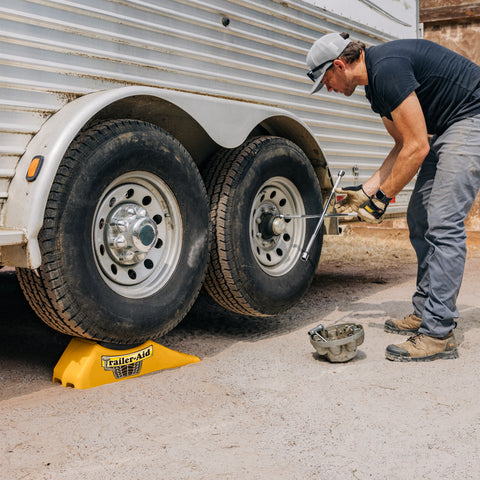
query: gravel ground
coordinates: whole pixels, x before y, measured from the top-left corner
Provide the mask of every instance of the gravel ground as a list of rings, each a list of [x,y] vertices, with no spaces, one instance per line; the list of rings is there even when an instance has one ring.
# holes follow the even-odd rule
[[[339,238],[327,237],[316,277],[304,300],[288,313],[272,319],[256,319],[229,314],[212,307],[202,296],[186,319],[163,340],[164,346],[199,356],[202,362],[87,390],[74,390],[51,382],[53,368],[69,339],[48,329],[34,317],[22,297],[12,271],[0,270],[0,294],[3,310],[0,321],[0,413],[3,420],[0,429],[1,479],[61,480],[254,479],[344,480],[355,479],[478,479],[480,470],[479,409],[480,378],[475,374],[480,352],[480,301],[477,280],[480,263],[480,251],[472,244],[458,304],[461,315],[456,333],[460,359],[416,364],[388,362],[384,357],[385,346],[406,339],[383,331],[384,320],[410,313],[410,297],[414,287],[415,259],[404,232],[392,230],[381,235],[351,231]],[[355,358],[347,363],[330,363],[315,352],[306,332],[322,322],[325,326],[352,320],[363,325],[366,337]]]

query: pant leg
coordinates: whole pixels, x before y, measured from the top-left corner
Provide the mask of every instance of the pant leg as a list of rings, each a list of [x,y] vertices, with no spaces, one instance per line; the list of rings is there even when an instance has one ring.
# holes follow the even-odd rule
[[[429,285],[428,264],[427,260],[430,249],[431,248],[425,237],[428,227],[428,217],[427,213],[430,196],[437,168],[438,157],[434,151],[430,150],[421,167],[410,199],[407,211],[407,223],[409,230],[410,241],[416,253],[417,259],[417,269],[416,290],[412,298],[413,309],[413,313],[422,318],[425,302],[428,297]]]
[[[428,273],[428,295],[425,301],[422,322],[419,332],[435,337],[444,337],[454,328],[458,313],[456,302],[462,281],[466,256],[466,237],[464,221],[480,188],[480,115],[456,123],[437,139],[433,147],[438,156],[437,169],[431,190],[427,213],[428,219],[428,227],[425,238],[430,247],[426,258]]]

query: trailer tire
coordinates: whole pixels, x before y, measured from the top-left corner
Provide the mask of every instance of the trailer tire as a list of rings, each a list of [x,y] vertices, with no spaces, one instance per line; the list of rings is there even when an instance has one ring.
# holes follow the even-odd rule
[[[80,133],[66,153],[57,172],[48,198],[43,226],[38,237],[43,261],[38,271],[19,269],[18,276],[23,290],[32,307],[44,322],[63,333],[109,343],[136,344],[160,337],[177,325],[190,309],[202,285],[208,261],[208,201],[204,184],[199,172],[190,155],[175,138],[154,125],[134,120],[116,120],[98,124]]]
[[[317,213],[322,210],[322,196],[317,177],[309,160],[300,148],[288,140],[277,137],[262,136],[247,141],[241,146],[232,150],[222,149],[203,171],[210,200],[211,240],[210,260],[205,283],[205,289],[215,301],[223,307],[239,314],[255,316],[272,316],[285,311],[297,303],[306,291],[313,277],[321,252],[323,232],[319,234],[307,262],[301,261],[301,254],[316,227],[316,221],[301,219],[291,220],[279,225],[285,228],[279,235],[272,232],[271,219],[279,214],[292,214]]]

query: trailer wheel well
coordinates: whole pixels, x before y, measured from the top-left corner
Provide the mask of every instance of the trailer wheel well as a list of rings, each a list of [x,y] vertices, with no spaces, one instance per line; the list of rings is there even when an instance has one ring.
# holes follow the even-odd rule
[[[199,167],[200,167],[220,149],[225,146],[216,143],[199,122],[183,109],[177,105],[159,97],[144,95],[138,95],[122,98],[108,105],[91,118],[87,126],[100,121],[120,119],[133,119],[148,122],[158,126],[172,135],[185,147]],[[239,145],[248,138],[260,135],[269,135],[282,137],[287,139],[299,146],[310,160],[318,177],[322,189],[331,188],[332,183],[325,158],[317,142],[310,131],[300,122],[289,116],[279,114],[275,116],[270,116],[255,124],[246,138],[241,139]]]

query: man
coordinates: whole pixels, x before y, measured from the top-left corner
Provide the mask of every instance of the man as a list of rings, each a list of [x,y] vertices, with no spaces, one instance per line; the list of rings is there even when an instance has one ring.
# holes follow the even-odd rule
[[[362,43],[350,41],[348,34],[331,33],[323,36],[313,44],[307,56],[308,76],[314,83],[311,94],[326,86],[327,90],[352,95],[357,86],[363,86],[373,111],[381,115],[385,128],[394,139],[394,146],[377,172],[361,186],[343,188],[336,191],[346,197],[335,206],[339,212],[357,212],[360,219],[374,223],[380,223],[390,201],[418,174],[407,212],[407,219],[411,242],[417,254],[417,289],[413,296],[413,313],[400,320],[387,320],[384,327],[387,332],[413,335],[400,345],[388,345],[385,358],[396,361],[427,361],[439,358],[458,358],[457,347],[453,333],[458,315],[456,301],[462,279],[466,255],[466,238],[464,220],[480,188],[480,67],[463,57],[435,43],[420,39],[398,40],[367,48]]]

